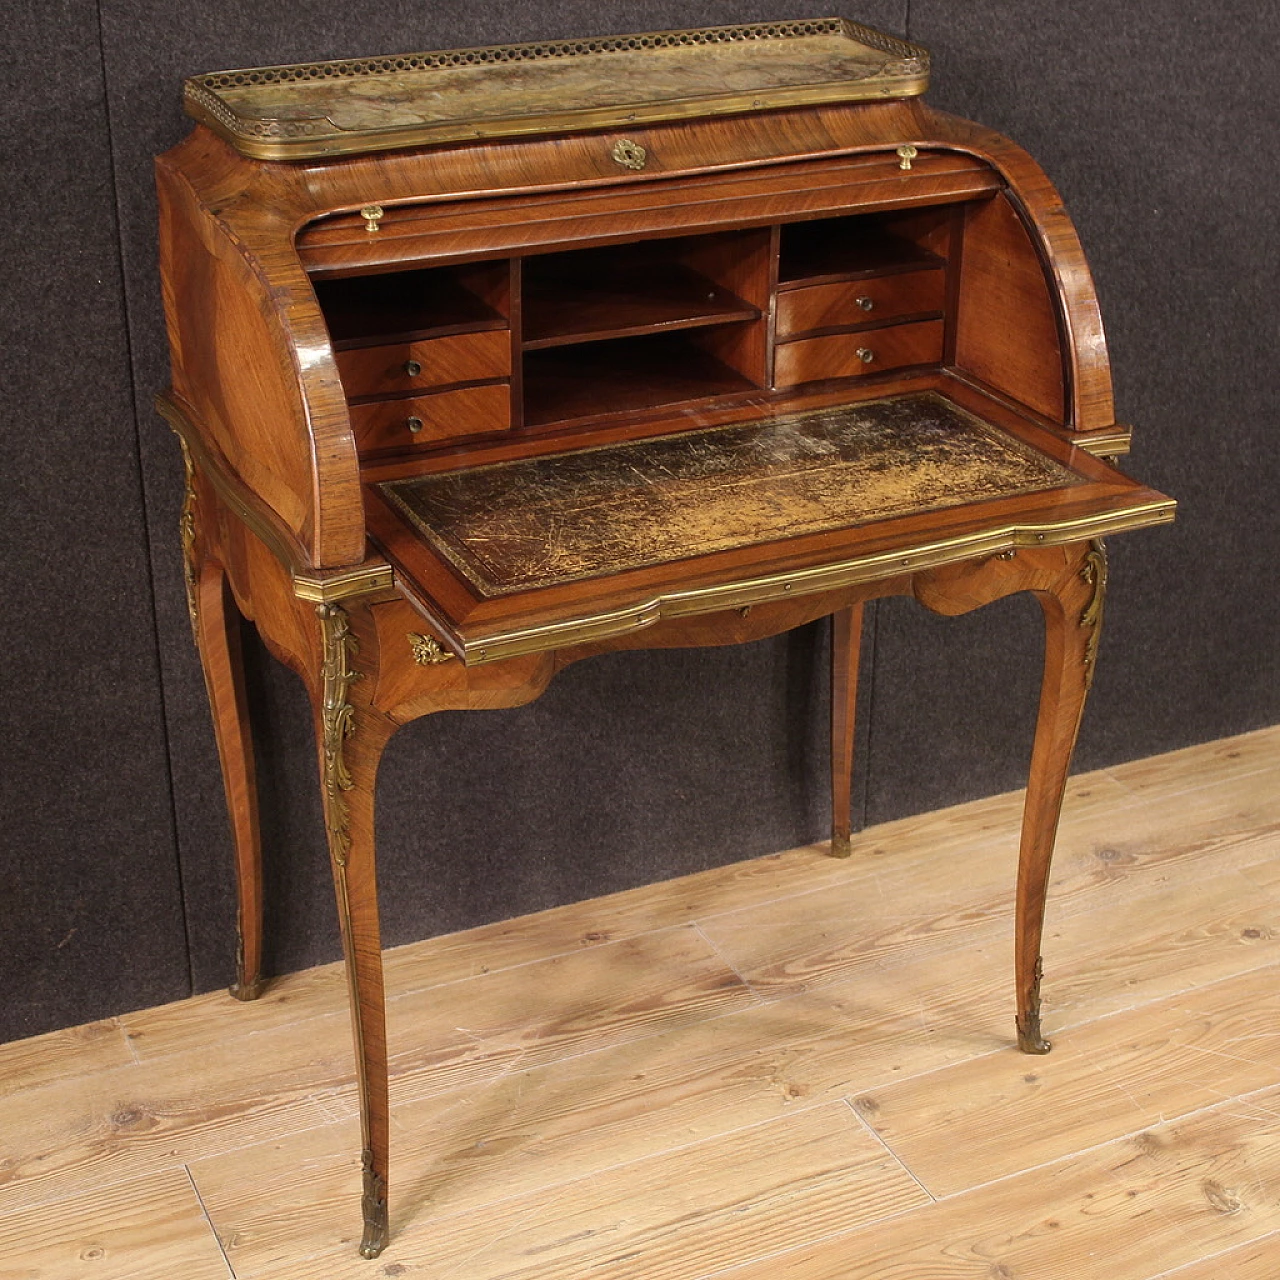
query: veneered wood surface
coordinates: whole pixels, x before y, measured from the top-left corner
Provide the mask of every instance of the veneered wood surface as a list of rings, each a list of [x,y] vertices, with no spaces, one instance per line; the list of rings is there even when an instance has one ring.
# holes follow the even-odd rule
[[[955,362],[961,370],[973,374],[1001,392],[1056,420],[1063,420],[1065,407],[1063,363],[1055,302],[1045,270],[1025,227],[1007,199],[1000,197],[967,208],[956,330]]]
[[[877,207],[903,208],[988,194],[1006,179],[1059,296],[1056,301],[1066,349],[1068,426],[1083,430],[1111,427],[1110,382],[1093,289],[1075,235],[1050,185],[1027,155],[997,135],[907,101],[776,111],[748,122],[720,119],[641,127],[631,132],[651,157],[642,175],[619,173],[609,136],[583,135],[360,157],[302,167],[245,160],[202,127],[159,160],[167,308],[175,347],[175,391],[192,405],[198,427],[291,532],[310,566],[357,565],[365,556],[355,445],[324,322],[293,241],[312,222],[300,245],[309,269],[337,272],[620,240]],[[380,232],[369,234],[355,211],[372,202],[388,210]],[[909,173],[898,168],[893,148],[912,140],[921,152]],[[207,299],[214,288],[227,296],[225,306],[210,310]]]
[[[511,357],[510,339],[502,330],[486,330],[481,332],[355,348],[336,352],[335,359],[348,396],[355,398],[445,386],[452,384],[501,378],[509,374]]]
[[[511,426],[511,391],[509,382],[503,381],[454,388],[425,395],[383,400],[350,407],[350,413],[357,444],[362,453],[375,450],[406,450],[430,445],[439,441],[485,435],[506,431]],[[411,427],[416,418],[417,430]]]
[[[882,321],[942,311],[945,300],[946,277],[943,270],[937,268],[859,279],[853,287],[845,281],[785,290],[778,293],[778,337],[788,337],[823,328],[864,326]]]
[[[914,365],[935,365],[941,360],[943,349],[943,327],[941,321],[920,321],[851,332],[779,342],[775,357],[774,386],[784,388],[827,379],[859,377]]]

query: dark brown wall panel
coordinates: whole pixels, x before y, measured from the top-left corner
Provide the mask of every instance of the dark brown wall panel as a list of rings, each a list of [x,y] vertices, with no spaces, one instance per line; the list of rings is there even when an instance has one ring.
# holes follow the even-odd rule
[[[912,0],[909,35],[934,53],[934,104],[997,128],[1028,148],[1058,186],[1079,231],[1096,279],[1114,366],[1118,416],[1136,427],[1136,446],[1125,467],[1181,502],[1177,525],[1114,539],[1111,582],[1099,667],[1077,754],[1078,768],[1101,766],[1280,721],[1280,598],[1263,571],[1280,548],[1276,414],[1280,239],[1271,228],[1279,192],[1274,154],[1275,7],[1241,3],[1214,7],[1211,33],[1198,5],[1027,4],[1006,0],[970,5]],[[1033,604],[1020,627],[980,615],[962,632],[896,602],[880,610],[873,708],[869,820],[879,820],[1020,784],[1029,727],[1011,705],[1030,696],[1038,676],[1040,649]],[[968,751],[946,745],[963,734]]]
[[[0,1041],[180,996],[189,986],[171,814],[152,612],[95,7],[75,2],[29,6],[6,16],[0,133],[0,199],[6,212],[3,286],[0,295],[0,458],[4,497],[0,505],[0,594],[5,610],[4,690],[0,702],[0,835],[4,865],[0,926],[5,962]]]

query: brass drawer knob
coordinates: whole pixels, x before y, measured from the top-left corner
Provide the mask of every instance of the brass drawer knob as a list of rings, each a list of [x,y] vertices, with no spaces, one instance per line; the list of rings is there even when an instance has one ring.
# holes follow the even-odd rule
[[[406,419],[406,424],[410,432],[416,434],[420,432],[423,428],[424,424],[421,418],[415,416],[411,416]]]
[[[912,166],[912,162],[918,155],[918,150],[914,145],[906,144],[896,148],[896,153],[899,158],[899,168],[903,170],[911,170]]]
[[[365,219],[365,230],[371,233],[379,231],[379,222],[385,214],[381,205],[371,204],[361,208],[360,216]]]
[[[855,298],[856,305],[865,312],[869,312],[873,309],[874,303],[873,299],[866,295],[861,295]]]
[[[405,362],[403,366],[404,373],[411,378],[416,378],[422,373],[422,366],[418,361],[410,359]]]
[[[873,350],[863,347],[856,350],[857,357],[865,364],[869,364],[874,360],[875,356]]]

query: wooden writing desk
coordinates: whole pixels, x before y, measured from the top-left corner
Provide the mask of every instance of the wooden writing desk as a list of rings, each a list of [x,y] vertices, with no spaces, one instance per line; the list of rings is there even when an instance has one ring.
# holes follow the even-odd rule
[[[830,614],[834,623],[832,730],[833,854],[849,853],[853,715],[862,602],[901,594],[953,615],[1021,590],[1037,594],[1046,620],[1045,672],[1023,826],[1016,910],[1016,1028],[1022,1049],[1041,1053],[1039,950],[1046,880],[1068,765],[1096,654],[1107,574],[1101,536],[1172,519],[1173,502],[1122,475],[1106,459],[1127,451],[1128,431],[1114,423],[1106,350],[1089,273],[1060,199],[1028,155],[991,132],[924,107],[927,55],[888,36],[833,19],[210,74],[186,83],[195,132],[158,161],[162,264],[174,383],[159,405],[182,439],[189,478],[182,523],[193,624],[204,664],[237,849],[240,999],[261,992],[261,869],[254,777],[235,609],[306,683],[314,710],[326,822],[350,984],[363,1134],[365,1257],[377,1256],[387,1238],[387,1068],[373,831],[377,761],[395,728],[433,710],[514,706],[536,698],[564,665],[612,649],[748,642]]]

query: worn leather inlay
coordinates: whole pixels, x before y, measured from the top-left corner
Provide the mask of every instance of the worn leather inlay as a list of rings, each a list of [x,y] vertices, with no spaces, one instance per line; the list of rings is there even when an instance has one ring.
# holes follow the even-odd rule
[[[378,487],[415,530],[484,596],[500,596],[797,536],[1083,483],[1083,477],[934,393],[918,393],[631,442],[385,482]]]

